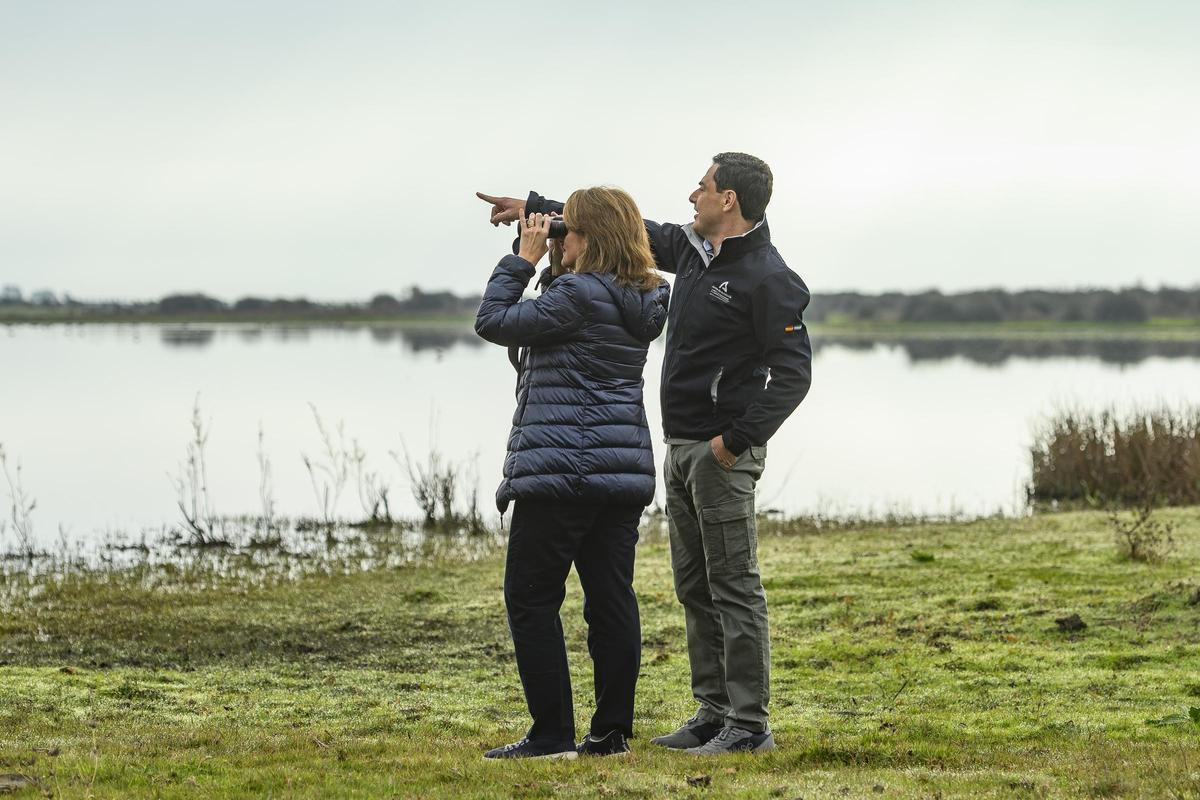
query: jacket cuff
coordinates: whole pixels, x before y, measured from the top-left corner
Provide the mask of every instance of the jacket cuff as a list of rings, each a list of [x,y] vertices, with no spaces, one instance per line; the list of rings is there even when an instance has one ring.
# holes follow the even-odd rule
[[[526,216],[535,213],[560,213],[563,211],[564,203],[549,199],[539,194],[534,191],[530,191],[526,201],[525,212]]]
[[[530,264],[526,259],[516,255],[509,255],[502,258],[498,264],[498,268],[502,268],[511,273],[521,278],[527,283],[532,278],[536,271],[534,265]]]
[[[750,447],[750,442],[743,436],[733,431],[729,431],[722,434],[725,447],[739,457]]]
[[[536,283],[536,287],[539,292],[544,292],[556,278],[552,273],[552,267],[546,266],[541,272]]]

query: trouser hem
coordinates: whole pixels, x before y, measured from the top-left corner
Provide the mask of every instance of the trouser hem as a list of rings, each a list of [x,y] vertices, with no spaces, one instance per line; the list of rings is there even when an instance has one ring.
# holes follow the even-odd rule
[[[769,731],[769,726],[763,723],[752,723],[747,721],[730,718],[726,718],[722,724],[729,727],[737,727],[755,734],[760,734]]]

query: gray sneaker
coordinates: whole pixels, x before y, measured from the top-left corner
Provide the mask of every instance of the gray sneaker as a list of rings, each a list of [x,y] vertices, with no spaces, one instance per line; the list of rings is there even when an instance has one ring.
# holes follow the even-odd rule
[[[754,733],[748,730],[736,727],[725,727],[705,744],[687,749],[688,753],[701,756],[720,755],[736,752],[762,752],[776,749],[773,734],[769,731]]]
[[[651,739],[649,743],[666,747],[670,749],[685,750],[701,746],[719,733],[722,729],[722,725],[701,719],[699,715],[695,715],[674,732]]]

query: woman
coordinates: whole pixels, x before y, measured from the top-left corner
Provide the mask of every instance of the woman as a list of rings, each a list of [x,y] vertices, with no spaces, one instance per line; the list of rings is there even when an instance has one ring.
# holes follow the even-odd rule
[[[537,299],[521,302],[522,294],[547,250],[551,218],[538,213],[521,222],[519,254],[502,258],[489,280],[474,328],[481,337],[498,344],[525,348],[520,360],[516,410],[496,502],[501,513],[514,501],[503,591],[519,672],[533,724],[522,740],[487,752],[485,758],[574,757],[578,754],[610,755],[629,751],[626,739],[632,736],[634,690],[640,662],[640,621],[632,581],[639,518],[654,494],[655,470],[642,390],[642,373],[649,343],[659,335],[666,321],[669,287],[657,274],[640,213],[631,197],[619,189],[600,187],[573,192],[563,210],[567,232],[561,244],[561,264],[567,273],[553,277]],[[571,685],[559,612],[572,562],[584,589],[589,652],[594,663],[596,707],[588,736],[576,747]]]

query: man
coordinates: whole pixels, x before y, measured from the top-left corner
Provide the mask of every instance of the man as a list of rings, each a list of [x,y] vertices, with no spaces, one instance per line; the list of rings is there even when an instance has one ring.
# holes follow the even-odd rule
[[[668,450],[664,470],[675,591],[684,608],[693,693],[699,707],[695,715],[672,733],[652,739],[653,743],[702,755],[774,749],[768,721],[769,647],[766,599],[758,566],[753,489],[764,468],[767,441],[805,397],[811,382],[811,344],[801,315],[809,302],[809,290],[771,244],[765,213],[774,186],[771,170],[763,160],[741,153],[720,153],[689,198],[695,210],[694,222],[685,225],[646,223],[658,268],[675,274],[661,381],[662,418]],[[492,205],[492,224],[507,223],[526,213],[561,211],[561,205],[532,192],[526,200],[478,194]]]

